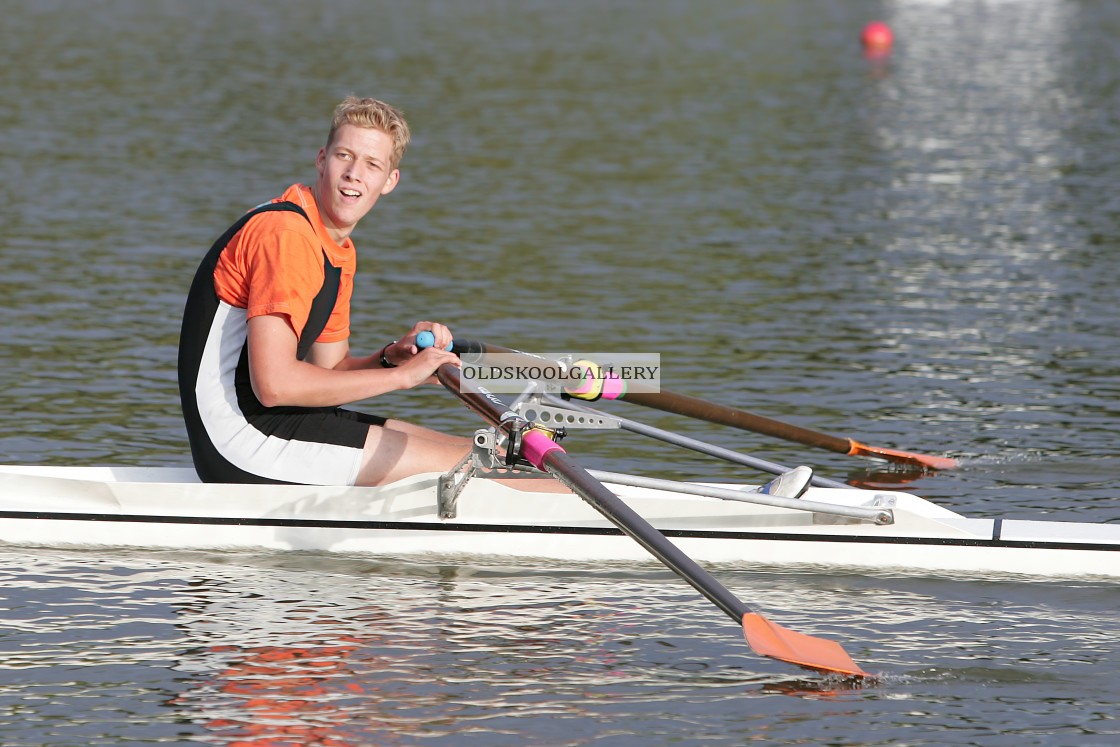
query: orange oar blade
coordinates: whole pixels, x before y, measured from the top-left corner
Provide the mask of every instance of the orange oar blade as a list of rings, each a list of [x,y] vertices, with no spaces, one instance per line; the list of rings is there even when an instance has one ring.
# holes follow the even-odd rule
[[[743,629],[747,642],[758,654],[817,670],[861,677],[873,677],[858,666],[838,643],[789,630],[752,611],[743,615]]]
[[[929,469],[939,470],[956,468],[959,464],[957,460],[950,458],[925,455],[885,448],[868,446],[850,439],[850,446],[849,455],[885,459],[889,461],[915,465]]]

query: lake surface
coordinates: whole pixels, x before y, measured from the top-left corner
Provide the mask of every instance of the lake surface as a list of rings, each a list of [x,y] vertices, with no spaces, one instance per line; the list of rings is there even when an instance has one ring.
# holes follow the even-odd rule
[[[0,83],[0,220],[0,463],[189,465],[173,373],[183,296],[202,253],[242,211],[311,178],[332,107],[347,93],[381,97],[403,107],[415,132],[400,185],[355,232],[361,258],[352,347],[372,352],[422,318],[445,320],[460,335],[533,351],[569,349],[661,353],[664,387],[876,445],[958,457],[961,469],[922,476],[618,404],[610,411],[851,483],[892,483],[964,514],[1120,523],[1120,370],[1115,359],[1120,318],[1120,4],[1050,0],[699,2],[144,2],[6,3],[0,35],[9,60]],[[53,550],[0,547],[0,742],[6,746],[159,744],[266,745],[654,745],[658,744],[1111,745],[1120,741],[1120,586],[1108,583],[715,569],[737,595],[783,626],[839,640],[881,682],[854,690],[753,655],[721,613],[658,565],[525,567],[468,559],[426,562],[317,555]],[[565,445],[587,465],[673,478],[760,479],[757,474],[630,436],[574,433]],[[468,434],[481,423],[444,392],[426,388],[363,404],[374,411]],[[858,32],[875,17],[893,26],[897,45],[888,60],[864,57]]]

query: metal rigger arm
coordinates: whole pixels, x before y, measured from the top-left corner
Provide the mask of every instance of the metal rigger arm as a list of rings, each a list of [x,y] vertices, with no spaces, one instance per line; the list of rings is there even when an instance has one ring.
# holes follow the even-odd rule
[[[453,519],[457,514],[457,499],[470,480],[476,476],[492,479],[540,478],[546,474],[520,459],[520,436],[528,428],[544,429],[553,434],[554,441],[563,438],[569,429],[621,429],[621,420],[604,414],[563,408],[542,404],[540,395],[527,390],[512,404],[511,413],[519,420],[518,427],[508,429],[512,436],[508,436],[496,426],[475,431],[471,449],[457,465],[438,479],[438,507],[440,518]],[[590,474],[602,481],[620,485],[682,493],[789,509],[809,511],[817,514],[879,524],[893,524],[894,518],[890,509],[880,506],[855,507],[779,497],[734,489],[592,470]]]

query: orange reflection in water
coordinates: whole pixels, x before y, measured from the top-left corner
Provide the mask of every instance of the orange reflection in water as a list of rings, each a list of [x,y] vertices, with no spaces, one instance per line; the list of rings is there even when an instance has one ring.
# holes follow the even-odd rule
[[[226,665],[201,687],[223,697],[219,715],[201,724],[212,733],[211,740],[229,747],[356,747],[369,742],[359,735],[384,726],[379,744],[409,725],[370,719],[370,699],[376,699],[377,686],[362,682],[355,665],[367,670],[371,662],[363,658],[360,652],[369,650],[359,638],[342,638],[340,644],[315,646],[264,646],[249,648],[233,646],[211,646],[205,652],[229,659]],[[188,696],[175,699],[180,703],[194,699]]]

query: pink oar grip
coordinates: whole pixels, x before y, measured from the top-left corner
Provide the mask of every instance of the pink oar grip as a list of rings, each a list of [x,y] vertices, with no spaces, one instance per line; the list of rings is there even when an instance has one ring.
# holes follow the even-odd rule
[[[596,401],[601,398],[608,399],[618,399],[623,397],[627,392],[626,382],[612,371],[606,371],[596,363],[586,360],[581,360],[574,365],[584,371],[584,377],[577,387],[567,387],[566,392],[573,397],[589,401]]]
[[[616,399],[620,398],[626,394],[626,382],[612,372],[607,374],[604,379],[601,397],[605,399]]]
[[[557,450],[561,452],[565,451],[562,447],[543,433],[536,430],[529,430],[522,436],[522,456],[528,460],[533,466],[539,469],[544,469],[543,465],[545,457],[551,452]]]

